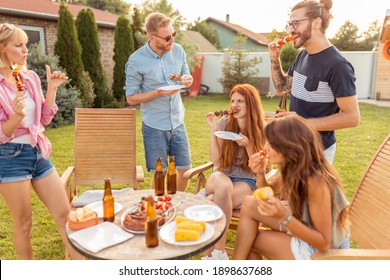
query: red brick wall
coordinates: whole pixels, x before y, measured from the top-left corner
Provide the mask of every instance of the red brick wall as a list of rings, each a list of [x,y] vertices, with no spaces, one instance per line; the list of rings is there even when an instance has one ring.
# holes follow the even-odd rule
[[[5,15],[0,15],[0,22],[7,22],[12,23],[16,25],[23,25],[43,28],[44,32],[45,42],[45,50],[46,54],[54,55],[54,45],[57,38],[57,21],[46,20],[33,18],[17,17]],[[102,63],[108,82],[110,89],[113,79],[113,73],[114,63],[113,59],[114,51],[114,34],[115,30],[113,28],[99,27],[98,28],[100,45],[101,49],[101,59]]]

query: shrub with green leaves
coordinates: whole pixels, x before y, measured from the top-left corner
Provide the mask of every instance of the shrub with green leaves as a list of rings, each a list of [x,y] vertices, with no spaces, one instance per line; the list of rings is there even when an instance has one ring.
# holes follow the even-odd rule
[[[61,125],[71,124],[74,123],[75,107],[82,107],[81,101],[79,98],[80,93],[78,89],[70,85],[69,86],[70,81],[67,81],[57,89],[56,102],[59,108],[57,113],[48,127],[57,127]],[[52,72],[58,70],[62,71],[66,73],[65,70],[58,66],[58,57],[56,56],[45,55],[42,50],[41,46],[38,44],[32,44],[29,49],[28,64],[28,68],[36,72],[41,79],[42,89],[45,95],[47,88],[47,84],[45,64],[46,65],[50,66]]]

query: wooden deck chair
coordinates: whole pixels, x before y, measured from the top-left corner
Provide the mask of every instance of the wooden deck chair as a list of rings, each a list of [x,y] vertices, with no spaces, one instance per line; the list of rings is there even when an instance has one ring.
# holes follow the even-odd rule
[[[110,177],[112,184],[128,184],[135,189],[140,189],[140,183],[144,181],[144,174],[142,166],[136,166],[136,109],[105,109],[77,108],[75,119],[74,156],[74,166],[68,167],[61,177],[70,201],[77,195],[77,185],[89,185],[104,184],[104,177]],[[73,187],[71,178],[74,174]]]
[[[331,249],[324,253],[317,252],[312,255],[312,259],[346,259],[350,260],[357,259],[390,259],[390,161],[390,134],[389,134],[374,156],[362,178],[355,192],[350,205],[348,213],[349,215],[351,235],[352,239],[358,243],[362,249]]]
[[[183,177],[187,179],[191,179],[196,175],[195,191],[193,192],[198,193],[203,191],[206,184],[206,179],[205,172],[212,170],[214,164],[213,162],[209,162],[204,164],[197,167],[192,168],[188,170],[184,173]],[[236,231],[238,226],[238,223],[240,215],[240,210],[233,210],[232,217],[231,221],[229,225],[229,229]],[[267,181],[272,179],[277,173],[277,169],[271,169],[266,175]],[[265,114],[265,119],[267,122],[271,121],[274,117],[275,113],[267,112]],[[225,247],[226,252],[229,254],[233,254],[234,249],[230,247]]]

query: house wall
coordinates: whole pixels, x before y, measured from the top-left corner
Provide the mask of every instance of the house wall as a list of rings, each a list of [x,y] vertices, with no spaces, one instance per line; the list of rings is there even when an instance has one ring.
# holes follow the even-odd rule
[[[341,52],[351,63],[355,69],[357,98],[362,99],[373,98],[373,80],[375,76],[375,52]],[[205,55],[205,58],[202,70],[202,78],[201,83],[210,87],[209,92],[218,93],[223,93],[223,86],[217,81],[223,77],[222,69],[224,60],[226,53],[201,53]],[[269,92],[275,93],[270,73],[270,63],[269,54],[266,52],[258,52],[256,53],[249,53],[248,58],[256,56],[260,59],[260,63],[256,67],[259,72],[259,77],[269,78]],[[389,74],[387,74],[387,79],[389,79]],[[390,73],[390,69],[389,71],[386,73]]]
[[[44,32],[45,48],[45,53],[50,55],[54,55],[54,45],[57,39],[57,21],[44,20],[35,18],[26,18],[16,17],[5,15],[0,15],[0,22],[8,22],[12,23],[16,25],[26,26],[30,26],[43,28]],[[114,28],[98,27],[99,38],[101,53],[101,60],[103,68],[106,73],[108,85],[111,85],[113,80],[113,73],[114,63],[113,59],[114,51],[114,42],[115,30]]]
[[[237,48],[237,46],[233,46],[232,43],[237,36],[237,33],[230,30],[217,24],[210,22],[211,23],[207,23],[214,28],[217,31],[221,46],[222,49],[231,48]],[[263,46],[259,45],[248,39],[244,45],[244,49],[249,50],[255,52],[265,52],[268,50],[268,46]]]

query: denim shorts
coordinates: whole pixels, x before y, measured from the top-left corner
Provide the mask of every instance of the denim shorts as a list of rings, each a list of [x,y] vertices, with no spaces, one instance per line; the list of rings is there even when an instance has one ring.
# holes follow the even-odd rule
[[[161,157],[164,171],[167,169],[168,164],[167,160],[169,155],[173,155],[175,158],[175,164],[177,169],[185,170],[192,167],[188,137],[184,124],[181,125],[173,130],[165,131],[152,128],[143,123],[142,126],[146,165],[148,171],[153,172],[155,171],[156,161],[157,157]]]
[[[29,144],[7,143],[3,144],[0,144],[0,183],[4,183],[28,180],[37,180],[47,176],[56,170],[55,169],[50,159],[44,159],[38,146],[34,147]]]
[[[248,178],[242,178],[230,177],[229,175],[229,177],[233,183],[236,182],[243,182],[249,186],[252,190],[253,191],[257,190],[256,189],[256,180]]]
[[[336,143],[334,144],[325,150],[324,151],[326,159],[332,164],[333,162],[336,150]]]
[[[298,238],[293,236],[290,241],[290,247],[294,256],[295,260],[310,260],[313,253],[319,251],[306,242]],[[348,235],[341,245],[340,245],[338,249],[349,249],[350,247],[350,234],[348,234]]]

